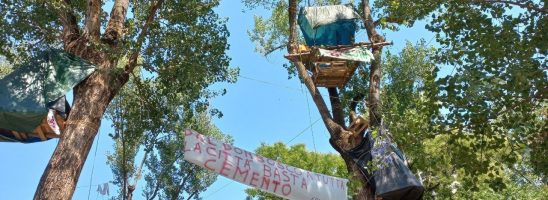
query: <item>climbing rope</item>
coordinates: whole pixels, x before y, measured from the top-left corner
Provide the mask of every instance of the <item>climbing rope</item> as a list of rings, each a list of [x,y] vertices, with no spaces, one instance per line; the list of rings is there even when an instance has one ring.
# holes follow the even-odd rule
[[[94,156],[92,164],[92,168],[90,177],[90,181],[89,185],[90,185],[88,192],[88,196],[87,199],[89,200],[90,198],[91,191],[92,185],[92,183],[94,171],[95,162],[98,148],[100,136],[100,133],[98,133],[97,136],[95,149]]]

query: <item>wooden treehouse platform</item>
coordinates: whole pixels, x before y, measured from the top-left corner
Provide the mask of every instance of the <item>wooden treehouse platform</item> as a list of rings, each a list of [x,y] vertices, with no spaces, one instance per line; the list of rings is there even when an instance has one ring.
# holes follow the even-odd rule
[[[350,79],[354,73],[358,66],[358,62],[340,61],[331,61],[325,62],[316,62],[312,65],[314,65],[313,74],[312,78],[317,87],[343,87]]]
[[[308,71],[312,72],[312,77],[313,81],[317,87],[343,87],[350,79],[359,65],[359,62],[351,61],[340,59],[322,56],[316,50],[312,49],[313,50],[308,49],[302,50],[300,53],[294,54],[285,55],[284,57],[289,60],[293,62],[301,62],[304,64]]]
[[[43,141],[47,140],[51,138],[59,138],[60,136],[55,133],[53,129],[49,126],[47,121],[47,117],[44,117],[39,126],[36,127],[32,132],[33,133],[27,133],[10,130],[0,129],[0,134],[6,135],[10,135],[14,138],[20,141],[24,141],[34,137],[39,138]],[[65,119],[56,112],[54,115],[56,121],[60,129],[61,135],[64,131],[65,127]]]

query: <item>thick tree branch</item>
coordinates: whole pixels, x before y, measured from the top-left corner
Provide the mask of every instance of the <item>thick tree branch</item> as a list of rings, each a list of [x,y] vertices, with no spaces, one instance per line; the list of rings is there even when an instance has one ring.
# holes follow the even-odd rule
[[[148,32],[150,26],[154,20],[157,11],[161,6],[163,4],[163,0],[159,0],[150,8],[148,16],[142,29],[137,39],[136,44],[131,54],[128,62],[124,69],[126,75],[130,73],[135,68],[140,51],[143,43]]]
[[[87,0],[87,9],[86,13],[85,26],[83,34],[86,37],[91,41],[96,41],[99,39],[100,31],[100,25],[101,21],[100,20],[101,10],[102,0]]]
[[[112,45],[116,45],[118,41],[121,37],[123,34],[123,29],[129,3],[129,0],[116,0],[113,6],[112,10],[110,14],[110,18],[102,40],[108,44]]]
[[[297,7],[298,1],[296,0],[289,0],[288,10],[289,34],[287,46],[287,49],[289,54],[296,53],[297,46],[296,45],[297,35],[297,31],[296,26],[297,28],[297,22],[296,18],[297,14]]]
[[[362,0],[362,1],[364,16],[363,16],[365,28],[369,39],[371,43],[376,43],[383,42],[385,41],[383,37],[376,32],[375,28],[376,28],[374,20],[373,21],[371,13],[372,14],[369,2],[369,0]]]
[[[330,136],[337,138],[341,137],[338,135],[333,135],[333,134],[341,131],[334,130],[343,128],[333,120],[329,110],[321,94],[313,82],[312,78],[309,76],[303,63],[299,61],[300,62],[294,62],[297,68],[300,77],[302,78],[305,85],[309,91],[311,95],[313,100],[317,107],[319,111],[323,121],[327,128],[330,129],[329,131],[332,135]]]
[[[62,34],[64,45],[65,47],[69,45],[72,41],[74,41],[79,38],[80,34],[80,33],[76,18],[72,10],[71,5],[71,1],[69,0],[64,0],[61,8],[58,9],[58,11],[62,25],[63,25],[63,36]]]
[[[381,65],[382,46],[372,46],[372,52],[374,56],[374,60],[371,62],[370,69],[369,99],[367,104],[369,108],[370,122],[372,126],[379,126],[382,116],[380,110],[380,81],[382,76]],[[371,9],[369,4],[369,0],[362,0],[363,9],[364,17],[363,15],[365,28],[371,43],[380,43],[385,41],[384,37],[376,32],[374,22],[371,16]]]
[[[343,112],[342,106],[339,97],[340,99],[339,94],[337,90],[337,88],[328,88],[328,91],[331,104],[331,108],[334,121],[340,125],[344,127],[345,127]]]

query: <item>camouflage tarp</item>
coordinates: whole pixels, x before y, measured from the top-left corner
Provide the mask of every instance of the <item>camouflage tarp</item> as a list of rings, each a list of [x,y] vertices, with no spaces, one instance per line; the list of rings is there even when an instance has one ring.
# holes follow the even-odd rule
[[[0,129],[10,130],[29,133],[33,131],[48,114],[48,109],[54,109],[62,112],[66,112],[67,105],[64,96],[69,91],[77,84],[88,76],[95,70],[95,66],[78,57],[60,50],[50,50],[41,53],[28,63],[24,63],[7,76],[0,80]]]

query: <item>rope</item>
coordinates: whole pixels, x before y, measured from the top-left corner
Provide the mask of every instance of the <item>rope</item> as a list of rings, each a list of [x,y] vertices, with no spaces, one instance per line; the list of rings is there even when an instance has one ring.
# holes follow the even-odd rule
[[[312,123],[307,127],[299,133],[294,137],[285,143],[288,144],[292,142],[292,141],[301,135],[310,128],[322,118],[318,118],[317,120]]]
[[[94,167],[97,153],[99,142],[100,137],[100,133],[97,134],[97,139],[95,149],[94,156],[92,164],[92,168],[90,177],[90,181],[88,193],[88,197],[87,199],[89,200],[90,198],[91,189],[93,185],[92,184],[93,177],[94,171]]]
[[[302,93],[303,90],[301,89],[296,88],[287,86],[280,84],[267,81],[257,79],[245,76],[239,75],[239,77],[250,80],[262,83],[268,85],[270,85],[282,88],[288,89],[288,90],[297,92]],[[341,99],[343,98],[337,97],[332,97],[328,95],[320,94],[322,96],[326,98],[334,98]],[[359,103],[363,101],[359,101],[347,100],[349,102],[355,102]]]
[[[308,95],[305,94],[306,96],[307,107],[309,119],[309,123],[312,123],[311,113],[310,108],[309,99]],[[317,152],[315,140],[314,132],[312,127],[309,129],[311,130],[312,140],[314,151],[316,154]],[[303,90],[302,83],[301,86],[302,93],[306,93]]]
[[[204,199],[207,199],[216,193],[220,191],[229,185],[233,183],[232,181],[230,182],[229,182],[224,185],[220,188],[208,195],[209,196],[204,197]]]
[[[302,90],[295,88],[287,86],[280,84],[270,82],[253,78],[247,76],[239,75],[237,76],[239,77],[250,80],[262,83],[268,85],[276,86],[277,87],[284,88],[290,90],[298,91],[301,92]]]

